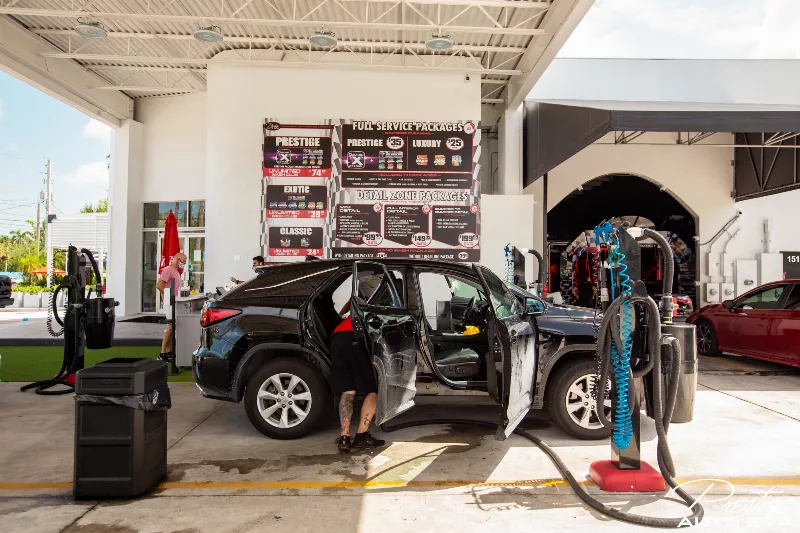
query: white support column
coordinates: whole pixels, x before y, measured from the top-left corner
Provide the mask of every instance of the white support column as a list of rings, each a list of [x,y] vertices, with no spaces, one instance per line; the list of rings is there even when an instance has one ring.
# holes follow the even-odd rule
[[[523,106],[521,105],[514,109],[506,110],[500,120],[498,134],[499,170],[496,182],[497,189],[495,194],[522,194],[522,167],[523,145]]]
[[[111,160],[109,197],[110,241],[108,257],[107,294],[121,303],[116,312],[120,316],[135,314],[141,311],[142,272],[142,241],[143,207],[141,199],[143,132],[143,124],[130,120],[125,120],[119,129],[113,132]]]

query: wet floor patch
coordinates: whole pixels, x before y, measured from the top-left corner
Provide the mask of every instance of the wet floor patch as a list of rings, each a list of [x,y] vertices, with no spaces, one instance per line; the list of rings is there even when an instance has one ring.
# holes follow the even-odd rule
[[[207,467],[216,468],[221,474],[231,474],[246,475],[256,472],[260,474],[269,474],[278,472],[287,473],[294,469],[305,467],[326,467],[340,464],[344,467],[333,470],[321,469],[317,473],[338,475],[348,480],[361,480],[366,472],[366,464],[378,451],[372,453],[366,451],[347,454],[332,453],[328,454],[290,455],[268,459],[254,458],[226,460],[206,460],[195,463],[176,463],[168,465],[167,481],[175,482],[184,480],[188,471]],[[356,466],[360,473],[354,472],[353,466]]]

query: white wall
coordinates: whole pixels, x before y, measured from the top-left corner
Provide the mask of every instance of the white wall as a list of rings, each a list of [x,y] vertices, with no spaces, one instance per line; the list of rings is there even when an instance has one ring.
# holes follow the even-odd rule
[[[110,245],[109,243],[107,293],[121,303],[116,312],[121,316],[133,314],[140,312],[141,292],[142,236],[143,212],[141,197],[142,189],[142,170],[144,135],[144,128],[142,124],[131,120],[122,121],[121,127],[113,131],[109,191]]]
[[[735,239],[727,246],[726,255],[733,259],[755,259],[757,254],[766,251],[764,242],[763,221],[768,218],[772,221],[771,244],[771,251],[775,252],[800,250],[800,208],[800,190],[794,190],[773,195],[748,200],[736,203],[736,208],[742,211],[742,215],[731,229],[733,233],[738,227],[740,230]],[[721,252],[726,239],[723,235],[714,247],[714,252]]]
[[[505,279],[505,264],[504,247],[508,244],[521,248],[532,248],[534,243],[534,203],[532,195],[483,195],[481,201],[481,263],[496,273],[501,279]],[[533,269],[538,268],[538,261],[529,254],[526,258],[526,280],[531,283],[537,279]]]
[[[144,139],[142,169],[142,202],[185,200],[205,200],[206,150],[206,98],[204,93],[190,95],[136,100],[136,119],[144,124]]]
[[[498,130],[498,142],[499,162],[498,175],[496,181],[497,187],[496,194],[521,194],[522,190],[523,159],[523,105],[513,109],[508,109],[501,115]]]
[[[435,120],[481,120],[480,82],[474,75],[468,83],[462,74],[321,68],[317,69],[272,68],[216,63],[209,65],[206,99],[207,112],[206,229],[206,287],[220,286],[232,276],[243,277],[250,273],[250,257],[260,249],[261,168],[264,118],[271,117],[292,120],[338,118]]]

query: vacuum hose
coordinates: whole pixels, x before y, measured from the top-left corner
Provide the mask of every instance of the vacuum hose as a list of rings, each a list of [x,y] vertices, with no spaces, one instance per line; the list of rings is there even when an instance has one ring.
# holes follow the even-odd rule
[[[81,253],[85,255],[89,260],[92,266],[94,273],[96,281],[95,288],[96,296],[100,297],[102,294],[102,277],[97,263],[90,250],[82,247]]]
[[[674,274],[674,257],[671,246],[662,234],[646,227],[643,231],[643,235],[652,239],[657,243],[661,250],[665,265],[665,273],[663,281],[662,296],[661,301],[662,319],[663,323],[672,324],[672,293]]]

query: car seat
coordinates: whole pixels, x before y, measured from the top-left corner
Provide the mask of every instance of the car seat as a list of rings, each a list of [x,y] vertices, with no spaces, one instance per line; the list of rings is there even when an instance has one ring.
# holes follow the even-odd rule
[[[446,378],[461,380],[467,378],[472,378],[478,376],[480,372],[480,357],[477,352],[469,348],[458,348],[450,350],[442,351],[434,355],[436,365],[440,373]]]

